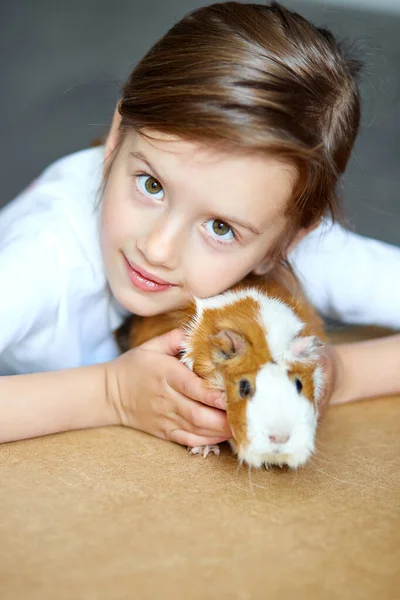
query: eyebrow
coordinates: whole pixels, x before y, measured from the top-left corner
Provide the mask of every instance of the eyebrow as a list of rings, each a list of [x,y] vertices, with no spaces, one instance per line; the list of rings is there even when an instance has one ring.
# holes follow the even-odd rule
[[[257,235],[261,235],[261,233],[255,226],[248,222],[236,218],[226,217],[219,216],[218,219],[224,222],[226,221],[229,223],[234,224],[247,229]],[[158,180],[162,180],[162,178],[157,172],[157,171],[147,158],[140,150],[136,152],[130,152],[129,155],[145,163],[149,169],[149,170],[153,172],[155,176]]]
[[[225,220],[229,223],[235,224],[242,227],[247,229],[257,235],[261,235],[261,233],[256,227],[249,223],[245,221],[235,218],[225,217],[221,217],[220,219],[221,221],[225,221]]]
[[[161,180],[162,178],[157,172],[157,171],[150,162],[147,158],[142,152],[138,151],[139,152],[130,152],[129,155],[145,163],[148,167],[154,174],[156,178]]]

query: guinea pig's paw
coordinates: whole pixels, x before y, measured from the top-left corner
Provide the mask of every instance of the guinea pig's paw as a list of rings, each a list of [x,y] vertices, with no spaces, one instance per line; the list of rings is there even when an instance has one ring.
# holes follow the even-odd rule
[[[202,454],[204,459],[205,458],[211,453],[215,453],[213,454],[218,455],[220,454],[220,449],[218,445],[207,445],[205,446],[199,446],[190,448],[190,446],[188,449],[191,455],[192,454]]]

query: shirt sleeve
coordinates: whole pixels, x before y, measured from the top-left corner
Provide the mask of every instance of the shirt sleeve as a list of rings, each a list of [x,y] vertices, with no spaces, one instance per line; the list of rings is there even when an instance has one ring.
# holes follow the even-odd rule
[[[3,351],[22,340],[29,332],[51,319],[57,309],[57,274],[55,248],[50,236],[44,233],[36,235],[30,234],[10,236],[0,241],[0,357]]]
[[[312,303],[323,316],[334,318],[346,323],[365,325],[376,325],[400,330],[400,248],[376,240],[361,236],[345,229],[339,225],[326,221],[304,239],[289,256],[292,265],[302,281],[307,295]]]

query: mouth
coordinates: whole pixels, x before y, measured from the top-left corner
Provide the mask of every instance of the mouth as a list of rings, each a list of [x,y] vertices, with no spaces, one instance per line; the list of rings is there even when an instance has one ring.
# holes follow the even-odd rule
[[[131,262],[123,255],[126,264],[128,275],[134,286],[142,290],[150,292],[159,292],[167,290],[176,286],[176,285],[157,277],[134,263]]]
[[[306,464],[306,463],[310,458],[313,453],[313,449],[304,449],[295,451],[273,451],[262,453],[246,450],[238,454],[239,459],[245,462],[251,466],[257,468],[264,466],[268,469],[268,465],[273,465],[282,466],[286,465],[290,468],[295,469]]]

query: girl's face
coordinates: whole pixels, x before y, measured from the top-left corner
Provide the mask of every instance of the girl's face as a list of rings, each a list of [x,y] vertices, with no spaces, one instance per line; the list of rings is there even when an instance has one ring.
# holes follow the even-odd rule
[[[285,229],[286,221],[284,211],[290,198],[295,177],[294,169],[271,158],[220,152],[206,146],[159,133],[151,132],[151,140],[133,131],[127,134],[113,164],[107,181],[102,205],[101,226],[101,244],[106,273],[113,294],[124,307],[136,315],[149,316],[184,307],[192,295],[202,298],[218,294],[226,290],[252,271],[262,272],[265,258]]]

